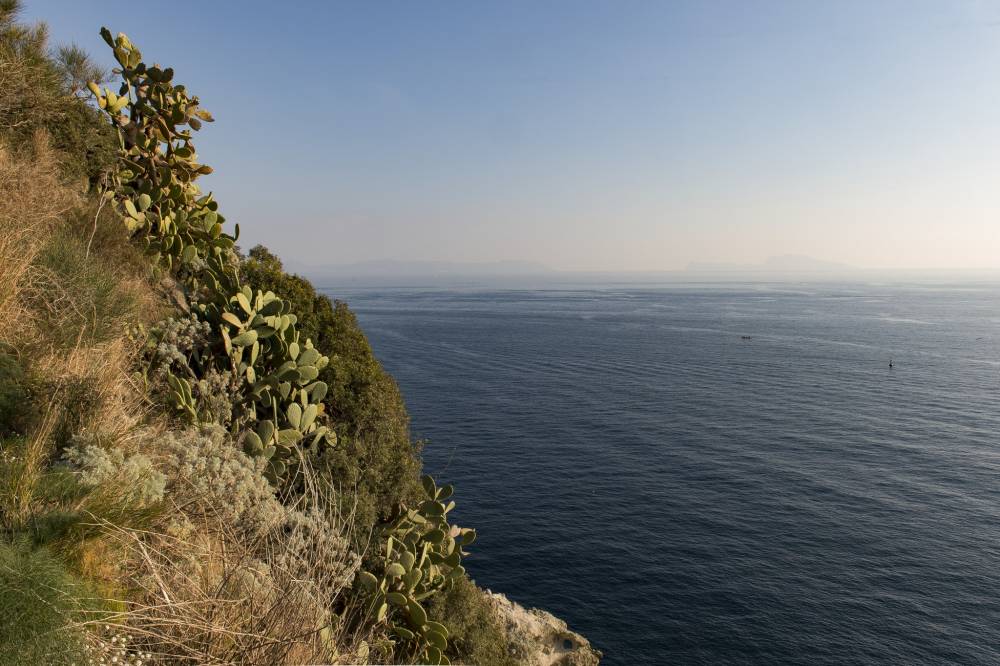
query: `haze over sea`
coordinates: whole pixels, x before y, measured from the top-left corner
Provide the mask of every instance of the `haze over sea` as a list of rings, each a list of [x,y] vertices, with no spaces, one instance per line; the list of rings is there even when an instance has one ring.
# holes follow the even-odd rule
[[[605,663],[997,663],[1000,651],[1000,284],[829,284],[690,284],[539,289],[331,288],[328,292],[352,305],[384,366],[398,379],[411,412],[414,435],[430,440],[423,457],[430,474],[457,487],[457,523],[478,528],[480,539],[466,563],[474,578],[528,606],[540,606],[563,618],[605,652]]]

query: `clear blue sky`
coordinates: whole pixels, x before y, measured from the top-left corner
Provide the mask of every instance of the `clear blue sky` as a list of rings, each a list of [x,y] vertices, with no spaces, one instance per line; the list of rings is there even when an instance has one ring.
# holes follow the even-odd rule
[[[76,42],[110,64],[98,28],[127,32],[149,60],[171,66],[218,120],[200,133],[199,155],[217,170],[204,184],[217,193],[229,220],[241,222],[244,246],[262,241],[293,263],[321,265],[385,259],[474,261],[531,260],[567,270],[677,269],[692,261],[757,262],[773,254],[798,253],[865,267],[1000,267],[1000,4],[993,2],[799,2],[554,2],[151,2],[27,0],[25,18],[48,21],[54,42]]]

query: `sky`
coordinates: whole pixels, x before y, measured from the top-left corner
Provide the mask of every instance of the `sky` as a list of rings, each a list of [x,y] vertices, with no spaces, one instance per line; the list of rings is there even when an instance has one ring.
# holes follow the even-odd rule
[[[367,261],[529,261],[571,271],[677,270],[693,262],[755,264],[773,255],[800,254],[865,268],[1000,268],[1000,2],[962,1],[719,2],[566,1],[426,2],[124,2],[116,0],[25,0],[24,19],[47,21],[54,43],[76,42],[109,66],[113,61],[98,32],[102,25],[129,35],[149,61],[169,66],[217,119],[196,137],[200,159],[215,169],[202,186],[216,193],[226,218],[241,225],[243,248],[262,242],[292,265],[325,266]]]

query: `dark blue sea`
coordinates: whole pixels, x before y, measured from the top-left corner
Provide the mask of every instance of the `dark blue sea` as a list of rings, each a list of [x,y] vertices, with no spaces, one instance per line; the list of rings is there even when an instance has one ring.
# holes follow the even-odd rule
[[[416,436],[426,439],[425,466],[437,479],[457,485],[455,521],[478,529],[480,537],[466,565],[479,584],[562,617],[606,654],[604,663],[865,664],[1000,664],[1000,285],[732,285],[519,289],[349,288],[328,292],[351,304],[383,364],[401,384]]]

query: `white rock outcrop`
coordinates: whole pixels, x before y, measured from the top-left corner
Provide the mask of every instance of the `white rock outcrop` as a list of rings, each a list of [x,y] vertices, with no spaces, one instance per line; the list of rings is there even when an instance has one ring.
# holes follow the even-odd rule
[[[513,657],[526,666],[594,666],[600,662],[601,653],[592,647],[587,639],[569,629],[566,622],[541,609],[527,609],[502,595],[486,591],[485,596],[491,604],[507,634],[509,648]]]

